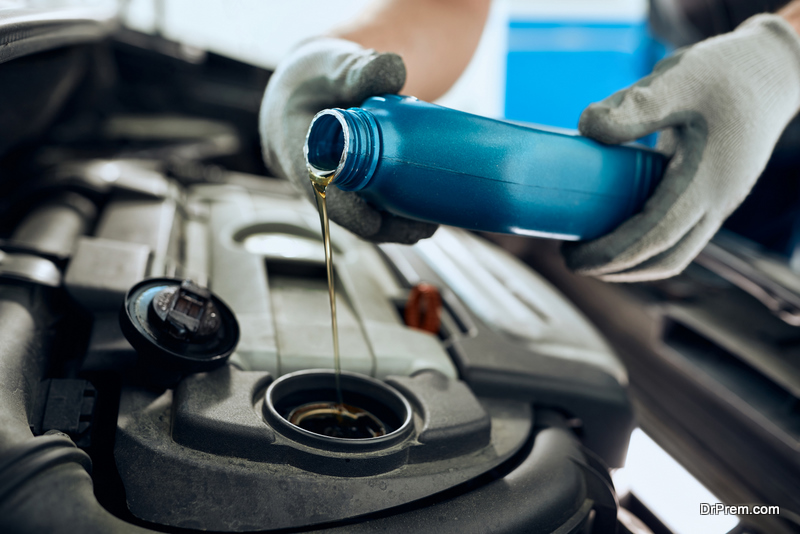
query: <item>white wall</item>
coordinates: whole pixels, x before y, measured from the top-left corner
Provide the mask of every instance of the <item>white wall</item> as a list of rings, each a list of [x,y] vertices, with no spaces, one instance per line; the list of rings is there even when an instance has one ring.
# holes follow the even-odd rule
[[[164,0],[163,31],[166,37],[194,46],[232,57],[263,67],[272,69],[289,50],[303,39],[323,33],[353,17],[369,4],[369,0]],[[157,0],[131,0],[126,10],[128,26],[145,31],[153,31],[155,27]]]
[[[150,33],[156,29],[156,5],[163,5],[162,31],[168,38],[271,69],[301,40],[323,33],[356,16],[372,0],[171,0],[122,0],[128,4],[125,10],[128,26]],[[505,75],[508,20],[612,20],[616,21],[641,20],[646,16],[648,0],[494,0],[484,35],[475,56],[462,77],[439,102],[446,106],[488,116],[501,117],[504,109]]]
[[[186,44],[232,57],[259,66],[272,69],[301,40],[323,33],[352,18],[369,4],[371,0],[238,0],[234,2],[219,0],[165,0],[161,21],[162,31],[166,37]],[[478,50],[464,76],[440,102],[444,105],[480,114],[495,116],[502,116],[505,72],[506,21],[506,0],[495,0],[484,35]],[[153,32],[156,28],[157,1],[152,0],[131,0],[125,10],[126,25],[142,31]]]
[[[518,19],[562,21],[567,20],[580,20],[586,22],[593,21],[612,20],[616,22],[633,21],[641,20],[646,17],[648,9],[648,0],[507,0],[509,4],[509,10],[511,18]]]

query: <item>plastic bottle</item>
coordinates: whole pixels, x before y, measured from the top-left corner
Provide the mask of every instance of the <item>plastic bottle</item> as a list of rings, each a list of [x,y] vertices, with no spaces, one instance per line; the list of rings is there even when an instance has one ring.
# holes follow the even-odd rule
[[[608,233],[640,209],[660,178],[666,161],[662,155],[645,147],[603,145],[582,136],[553,132],[473,115],[402,96],[388,95],[367,99],[360,108],[323,110],[314,117],[306,139],[305,152],[309,171],[320,176],[335,175],[331,183],[346,191],[355,191],[377,207],[408,218],[452,225],[468,229],[574,240],[592,239]]]

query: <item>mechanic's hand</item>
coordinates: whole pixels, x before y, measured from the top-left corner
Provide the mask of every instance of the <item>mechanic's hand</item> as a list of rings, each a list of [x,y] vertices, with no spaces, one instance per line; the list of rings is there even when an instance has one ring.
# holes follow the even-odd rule
[[[800,108],[800,38],[787,21],[777,15],[758,15],[746,21],[734,32],[710,39],[683,50],[660,62],[651,74],[630,87],[588,107],[580,117],[580,133],[606,143],[628,142],[664,128],[657,147],[672,156],[662,181],[641,212],[622,224],[610,234],[589,242],[564,244],[563,250],[568,266],[577,273],[595,276],[608,281],[629,282],[666,278],[682,271],[712,237],[726,218],[745,198],[763,170],[781,133]]]
[[[306,43],[295,50],[279,66],[269,81],[262,104],[259,122],[264,159],[268,167],[279,176],[286,178],[305,191],[313,203],[314,196],[303,154],[304,141],[313,116],[321,110],[334,107],[345,108],[359,105],[368,97],[389,93],[396,93],[404,86],[406,71],[399,55],[366,50],[351,41],[329,38],[321,38]],[[360,236],[376,242],[386,241],[412,243],[432,235],[438,226],[433,224],[409,220],[371,207],[355,193],[342,191],[335,186],[328,189],[327,200],[330,219]]]

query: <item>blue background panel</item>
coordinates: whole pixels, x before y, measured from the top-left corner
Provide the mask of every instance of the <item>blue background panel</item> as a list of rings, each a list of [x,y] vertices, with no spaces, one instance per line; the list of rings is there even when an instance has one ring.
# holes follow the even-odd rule
[[[600,100],[633,83],[650,72],[655,62],[664,55],[664,48],[650,37],[645,23],[547,22],[511,21],[509,28],[506,82],[505,115],[508,119],[576,129],[580,114],[588,104]]]

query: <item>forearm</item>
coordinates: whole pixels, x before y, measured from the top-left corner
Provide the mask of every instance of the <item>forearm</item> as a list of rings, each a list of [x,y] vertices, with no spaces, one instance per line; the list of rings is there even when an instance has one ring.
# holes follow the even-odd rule
[[[491,0],[381,0],[354,22],[333,32],[333,36],[351,40],[367,48],[372,48],[382,52],[394,52],[402,56],[407,70],[407,80],[402,93],[413,95],[425,100],[434,100],[446,92],[459,77],[468,64],[479,42],[487,18]]]
[[[777,13],[782,16],[793,26],[796,31],[800,34],[800,0],[793,0]]]

